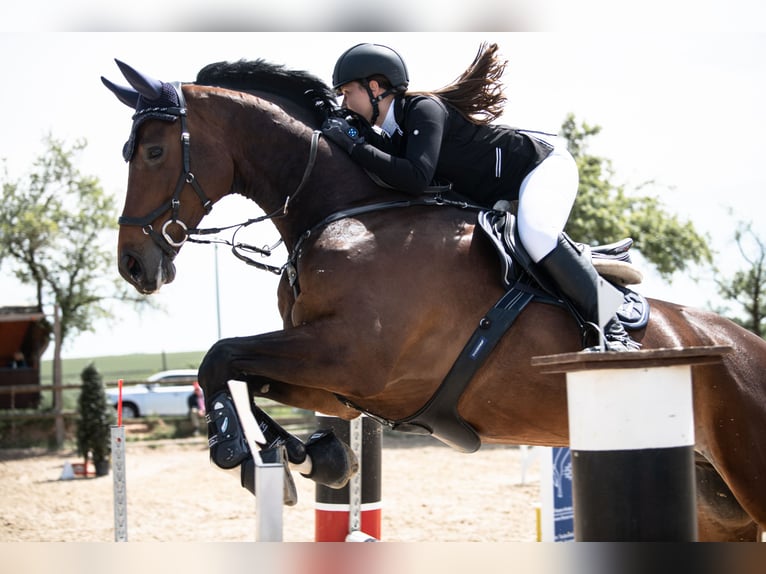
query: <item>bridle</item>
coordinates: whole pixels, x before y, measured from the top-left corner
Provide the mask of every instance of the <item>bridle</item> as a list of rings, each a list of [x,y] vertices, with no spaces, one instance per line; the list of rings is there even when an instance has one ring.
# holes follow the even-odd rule
[[[177,251],[187,240],[198,243],[223,243],[231,246],[235,256],[253,266],[279,274],[284,266],[276,267],[258,262],[245,255],[241,251],[255,252],[268,256],[281,241],[272,247],[260,248],[230,240],[209,241],[194,239],[192,235],[207,235],[235,228],[239,230],[252,224],[287,215],[290,204],[304,188],[307,183],[316,161],[321,130],[313,130],[309,158],[301,180],[294,192],[287,196],[283,205],[270,213],[241,223],[220,228],[190,229],[178,216],[180,208],[180,195],[187,184],[192,186],[201,203],[206,216],[211,211],[213,203],[204,192],[190,168],[190,135],[186,124],[187,110],[180,82],[172,83],[178,96],[179,105],[174,107],[150,108],[142,110],[133,115],[134,124],[132,134],[122,154],[127,162],[132,155],[137,122],[150,118],[172,121],[180,118],[183,165],[172,198],[145,216],[119,216],[118,225],[138,226],[172,259],[176,256]],[[163,224],[159,234],[153,227],[152,222],[169,210],[172,216]],[[174,224],[181,229],[183,236],[180,240],[175,240],[167,229]]]
[[[186,117],[187,112],[183,93],[179,83],[172,84],[178,94],[179,102],[178,107],[154,108],[147,108],[136,113],[133,117],[135,130],[136,122],[147,117],[156,116],[167,120],[180,119],[183,166],[175,187],[173,195],[169,200],[145,216],[119,216],[118,225],[140,226],[145,234],[149,235],[153,240],[169,257],[174,258],[177,252],[174,248],[179,248],[189,238],[189,230],[187,226],[178,216],[180,208],[180,195],[187,184],[192,187],[199,199],[206,214],[210,212],[213,204],[203,191],[190,167],[190,135],[187,128]],[[162,226],[159,234],[153,227],[152,222],[167,211],[171,211],[171,216]],[[175,225],[181,229],[183,236],[180,240],[175,240],[169,233],[170,225]]]

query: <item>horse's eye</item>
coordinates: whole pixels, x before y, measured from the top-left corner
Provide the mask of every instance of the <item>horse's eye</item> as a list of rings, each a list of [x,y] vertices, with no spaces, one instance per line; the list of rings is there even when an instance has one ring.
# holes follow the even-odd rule
[[[152,159],[153,160],[157,159],[161,157],[163,153],[163,151],[162,147],[158,146],[153,146],[148,149],[147,155],[148,159]]]

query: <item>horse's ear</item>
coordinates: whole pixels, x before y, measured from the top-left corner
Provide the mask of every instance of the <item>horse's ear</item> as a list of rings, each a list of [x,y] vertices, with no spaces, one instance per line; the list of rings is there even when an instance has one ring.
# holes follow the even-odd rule
[[[145,98],[149,100],[157,100],[163,95],[163,83],[153,79],[140,73],[125,63],[115,59],[115,61],[125,77],[133,88],[134,88]]]
[[[139,96],[138,92],[131,88],[122,86],[115,84],[102,76],[101,79],[102,83],[111,91],[115,94],[120,101],[132,109],[136,108]]]

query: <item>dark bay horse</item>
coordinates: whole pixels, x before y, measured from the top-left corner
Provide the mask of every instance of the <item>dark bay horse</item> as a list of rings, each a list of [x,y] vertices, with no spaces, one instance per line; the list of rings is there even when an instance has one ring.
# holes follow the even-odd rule
[[[131,88],[104,82],[122,101],[137,110],[124,155],[131,164],[118,244],[119,271],[140,293],[153,293],[174,279],[173,256],[214,203],[229,193],[241,194],[257,203],[279,232],[290,255],[278,288],[278,305],[285,327],[280,331],[218,341],[200,366],[199,379],[209,398],[231,379],[245,380],[254,396],[350,419],[365,411],[394,422],[410,416],[428,401],[447,374],[480,319],[502,294],[497,258],[487,238],[476,230],[476,213],[451,204],[397,206],[412,198],[377,185],[341,151],[316,135],[327,105],[332,105],[333,93],[315,77],[258,61],[211,65],[202,70],[195,83],[172,85],[149,78],[118,62]],[[631,335],[646,349],[725,345],[734,349],[717,364],[693,366],[699,534],[701,540],[756,540],[766,525],[766,342],[716,314],[653,299],[649,325]],[[543,373],[531,366],[531,357],[581,350],[581,333],[569,312],[558,306],[531,301],[471,381],[459,401],[458,411],[485,443],[564,446],[569,442],[565,376]],[[367,211],[356,207],[383,202],[397,207]]]

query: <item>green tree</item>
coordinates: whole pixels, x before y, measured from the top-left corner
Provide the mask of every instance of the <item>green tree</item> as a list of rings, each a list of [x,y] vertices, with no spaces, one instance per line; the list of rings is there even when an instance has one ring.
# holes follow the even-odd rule
[[[729,280],[721,279],[716,280],[720,295],[726,300],[737,304],[744,313],[744,317],[733,315],[726,309],[720,312],[729,316],[732,320],[760,337],[766,332],[766,244],[754,234],[751,224],[740,224],[735,233],[735,239],[740,253],[749,267],[745,270],[737,271]],[[751,243],[747,247],[746,242]]]
[[[117,300],[137,301],[142,299],[128,291],[115,272],[113,232],[117,217],[114,198],[104,192],[97,178],[81,174],[75,165],[75,156],[87,146],[83,139],[70,147],[49,135],[45,140],[46,149],[36,160],[28,176],[14,180],[10,178],[4,165],[2,181],[3,201],[0,205],[0,266],[10,269],[19,281],[33,288],[40,308],[56,305],[60,313],[60,339],[62,343],[69,337],[83,331],[92,330],[95,319],[113,316],[108,304]]]
[[[562,124],[561,135],[567,139],[569,149],[577,163],[580,176],[578,195],[566,228],[567,233],[576,240],[594,245],[608,243],[627,237],[634,238],[635,247],[657,270],[664,279],[669,279],[675,272],[687,270],[691,264],[712,263],[712,254],[708,246],[708,238],[698,233],[690,221],[681,221],[678,216],[670,213],[657,197],[628,193],[624,187],[613,183],[614,174],[610,160],[588,154],[588,141],[601,131],[601,127],[576,122],[574,115],[570,113]],[[648,182],[642,188],[652,184]]]
[[[78,412],[80,416],[77,426],[77,452],[87,460],[89,454],[92,459],[98,475],[108,474],[108,462],[111,449],[110,426],[113,422],[114,416],[113,410],[107,401],[102,378],[92,362],[81,372],[82,388],[78,402]]]

